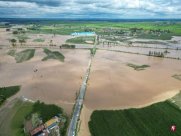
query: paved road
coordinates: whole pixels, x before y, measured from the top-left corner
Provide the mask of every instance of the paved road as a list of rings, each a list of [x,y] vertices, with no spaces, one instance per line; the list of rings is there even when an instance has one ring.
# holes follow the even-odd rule
[[[68,136],[75,136],[77,125],[78,120],[80,115],[82,106],[83,104],[83,100],[85,95],[87,84],[88,79],[90,71],[91,64],[92,58],[91,58],[89,62],[89,63],[86,73],[84,77],[83,82],[80,89],[79,95],[76,101],[76,103],[74,109],[74,110],[70,124],[68,132]]]
[[[68,136],[75,136],[76,134],[76,130],[78,122],[80,116],[81,110],[83,103],[84,97],[86,92],[87,82],[89,77],[91,66],[91,64],[93,57],[92,55],[91,58],[89,62],[87,70],[83,79],[83,80],[79,93],[79,95],[76,101],[72,117],[69,127],[68,134]],[[95,48],[96,48],[97,40],[97,35],[96,37],[96,41],[94,47]]]

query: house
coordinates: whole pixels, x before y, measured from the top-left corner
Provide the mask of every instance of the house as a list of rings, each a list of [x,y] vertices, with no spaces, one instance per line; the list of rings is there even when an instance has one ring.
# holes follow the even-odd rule
[[[45,128],[49,130],[51,130],[55,128],[57,125],[58,127],[59,122],[60,122],[58,118],[59,117],[55,117],[51,119],[44,124]]]
[[[33,136],[46,136],[46,132],[44,132],[45,126],[44,125],[40,125],[40,126],[36,128],[31,131],[30,130],[30,135]]]

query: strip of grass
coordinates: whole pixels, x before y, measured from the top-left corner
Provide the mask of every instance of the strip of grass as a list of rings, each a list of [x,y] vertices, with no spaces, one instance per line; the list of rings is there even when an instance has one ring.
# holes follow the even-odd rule
[[[176,79],[181,81],[181,74],[179,75],[176,74],[176,75],[171,76]]]
[[[77,37],[70,39],[69,39],[65,42],[69,43],[82,44],[89,44],[87,41],[93,42],[91,43],[93,44],[95,40],[95,37],[93,36],[86,36],[84,37]]]
[[[133,70],[141,71],[139,70],[144,70],[146,68],[151,66],[147,65],[138,65],[130,63],[129,63],[126,65],[135,69]]]
[[[40,38],[38,39],[34,39],[33,42],[44,42],[45,40]]]
[[[131,109],[112,111],[94,111],[92,115],[91,114],[91,119],[89,123],[89,128],[92,135],[93,136],[173,136],[180,136],[181,132],[181,110],[176,106],[168,101],[164,101],[166,102],[161,102],[144,108],[138,109]],[[176,133],[171,132],[170,129],[171,125],[176,125],[177,129]]]
[[[15,105],[13,108],[15,110],[13,110],[15,113],[11,121],[11,127],[10,125],[11,131],[12,132],[10,132],[12,136],[25,136],[24,129],[24,122],[26,117],[27,119],[27,117],[32,111],[33,107],[33,103],[25,102],[23,102],[19,100]]]
[[[34,57],[35,51],[35,49],[26,49],[26,50],[16,53],[15,58],[16,62],[19,63],[30,60],[30,59]]]
[[[11,50],[10,50],[6,53],[9,55],[13,57],[15,56],[16,52],[17,51],[13,49]]]
[[[1,87],[0,90],[0,105],[8,98],[14,95],[20,90],[20,86],[11,86],[7,87]]]
[[[60,61],[64,62],[65,57],[64,56],[64,55],[57,51],[52,51],[46,48],[44,49],[44,53],[45,53],[48,55],[41,60],[44,61],[45,61],[49,59],[56,59]]]

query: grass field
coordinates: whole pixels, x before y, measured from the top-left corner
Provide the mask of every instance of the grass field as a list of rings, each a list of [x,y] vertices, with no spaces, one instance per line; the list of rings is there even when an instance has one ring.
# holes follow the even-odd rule
[[[100,35],[118,35],[121,33],[119,32],[124,32],[128,31],[130,32],[132,28],[142,29],[144,33],[141,33],[135,37],[141,38],[158,39],[167,40],[171,39],[172,36],[181,36],[181,22],[105,22],[78,22],[64,22],[58,21],[60,22],[53,22],[49,24],[43,24],[35,26],[28,31],[31,33],[43,33],[47,34],[48,33],[52,34],[69,35],[74,32],[94,31],[95,32]],[[161,31],[163,32],[158,34],[149,33],[147,32],[151,30]],[[166,31],[169,30],[169,33],[164,33],[163,31]],[[56,25],[51,24],[53,23],[56,23]]]
[[[0,105],[8,98],[14,95],[20,90],[20,86],[11,86],[7,87],[1,87],[0,90]]]
[[[45,52],[47,56],[42,59],[42,61],[45,61],[49,59],[56,59],[60,61],[64,62],[65,57],[64,56],[64,55],[57,51],[53,51],[49,50],[46,48],[44,50],[44,54]]]
[[[75,44],[89,44],[89,42],[92,42],[90,44],[94,44],[95,38],[94,36],[86,36],[86,37],[75,37],[75,38],[69,39],[66,41],[67,43],[75,43]],[[88,42],[88,41],[90,41]]]
[[[180,136],[181,132],[181,111],[177,106],[173,104],[168,101],[164,101],[166,102],[161,102],[144,108],[138,109],[131,109],[112,111],[94,111],[92,115],[91,114],[91,119],[89,123],[89,128],[92,135],[93,136]],[[174,133],[169,130],[172,125],[176,125],[177,129],[178,130]]]
[[[22,62],[27,61],[34,57],[35,51],[35,49],[27,49],[25,50],[24,50],[15,54],[15,59],[17,63],[21,63]]]
[[[33,107],[33,103],[18,101],[13,108],[14,114],[15,112],[14,117],[13,115],[10,125],[11,123],[10,127],[10,131],[11,129],[10,134],[13,136],[25,136],[24,132],[23,128],[24,130],[24,123],[25,119],[32,111]]]
[[[13,57],[15,56],[16,52],[17,51],[13,49],[11,50],[10,50],[6,53],[9,55]]]
[[[148,65],[139,65],[128,63],[127,66],[134,68],[134,70],[140,71],[141,70],[145,70],[145,68],[151,67]]]

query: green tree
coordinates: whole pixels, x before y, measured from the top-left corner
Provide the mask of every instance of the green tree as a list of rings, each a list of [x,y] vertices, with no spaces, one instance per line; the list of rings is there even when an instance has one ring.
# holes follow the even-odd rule
[[[22,47],[23,43],[26,43],[25,39],[19,39],[19,43],[20,43]]]
[[[10,41],[13,47],[17,46],[16,45],[17,40],[15,39],[11,39]]]

